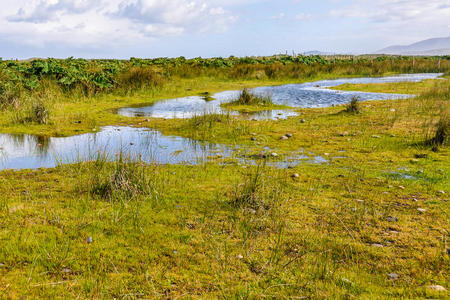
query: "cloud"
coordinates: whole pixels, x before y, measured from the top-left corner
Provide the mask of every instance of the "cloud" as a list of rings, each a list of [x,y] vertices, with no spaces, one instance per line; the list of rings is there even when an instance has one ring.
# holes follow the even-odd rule
[[[277,20],[280,20],[285,18],[285,13],[280,13],[280,14],[273,16],[268,17],[271,19]]]
[[[215,5],[206,0],[53,0],[7,0],[0,14],[0,37],[19,43],[23,43],[42,47],[48,43],[60,43],[77,47],[92,46],[97,47],[139,43],[162,37],[180,35],[185,33],[222,32],[235,22],[237,18],[232,16],[226,9],[219,5]]]
[[[311,14],[299,13],[301,14],[298,14],[294,17],[296,21],[297,20],[302,21],[307,20],[311,20],[313,18]]]
[[[330,16],[339,18],[343,20],[348,19],[356,19],[361,23],[365,24],[366,28],[376,36],[380,36],[395,42],[413,42],[418,40],[435,36],[448,36],[448,18],[450,14],[450,5],[443,5],[442,0],[379,0],[375,1],[371,0],[357,0],[342,8],[331,10]]]

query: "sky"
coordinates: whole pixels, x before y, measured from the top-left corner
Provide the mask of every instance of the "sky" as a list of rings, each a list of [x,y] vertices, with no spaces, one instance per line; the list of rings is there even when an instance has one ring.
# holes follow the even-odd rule
[[[288,52],[301,53],[312,50],[336,53],[369,53],[387,46],[399,44],[408,44],[429,38],[450,36],[450,0],[227,0],[1,0],[0,19],[0,57],[7,59],[39,57],[127,58],[132,57],[215,57],[269,55]]]

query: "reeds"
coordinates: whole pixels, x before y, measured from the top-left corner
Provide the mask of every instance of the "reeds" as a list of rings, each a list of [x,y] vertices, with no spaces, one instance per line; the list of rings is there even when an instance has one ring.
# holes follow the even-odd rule
[[[251,105],[266,106],[273,105],[273,102],[270,96],[265,96],[257,95],[249,91],[247,88],[243,89],[239,96],[236,100],[226,104],[231,105]]]
[[[359,98],[355,96],[353,97],[352,97],[351,101],[347,104],[345,112],[356,114],[360,113],[360,109]]]

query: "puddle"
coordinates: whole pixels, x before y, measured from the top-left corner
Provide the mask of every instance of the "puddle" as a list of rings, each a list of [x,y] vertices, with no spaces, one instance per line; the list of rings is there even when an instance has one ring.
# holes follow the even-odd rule
[[[139,158],[147,162],[163,164],[198,164],[218,157],[231,158],[247,150],[240,147],[230,148],[224,145],[203,143],[190,139],[173,136],[164,136],[160,132],[143,128],[121,127],[110,126],[102,128],[101,132],[84,134],[70,137],[55,137],[47,138],[30,135],[18,135],[0,134],[0,170],[7,169],[34,169],[44,167],[51,168],[60,164],[91,160],[95,159],[99,154],[107,155],[109,159],[114,159],[118,154],[122,153],[133,158]],[[271,94],[275,103],[295,107],[319,107],[347,103],[355,94],[362,100],[391,99],[411,97],[407,95],[402,95],[350,92],[337,92],[326,88],[346,83],[372,83],[383,82],[416,81],[438,77],[441,74],[413,74],[379,78],[362,78],[331,80],[327,80],[310,83],[255,88],[254,93]],[[213,95],[216,100],[205,101],[205,95],[181,98],[158,102],[151,106],[119,109],[118,113],[127,116],[148,116],[162,118],[186,118],[205,113],[223,112],[219,104],[235,99],[241,91],[227,91]],[[302,163],[322,164],[330,162],[323,157],[310,152],[305,154],[303,150],[291,156],[269,160],[267,165],[282,168],[294,167]],[[281,119],[296,115],[292,110],[275,110],[255,113],[241,114],[241,117],[258,120],[265,119]],[[249,164],[256,163],[256,159],[245,157],[238,158],[238,163]],[[232,113],[238,115],[236,111]]]
[[[270,95],[274,103],[294,107],[313,108],[344,104],[349,102],[354,95],[362,101],[375,100],[400,99],[413,97],[412,95],[358,92],[348,91],[336,91],[328,88],[348,83],[352,84],[377,83],[402,82],[408,81],[417,82],[427,79],[434,79],[443,74],[436,73],[429,73],[425,74],[412,74],[375,78],[354,78],[331,80],[325,80],[300,84],[292,84],[277,86],[260,87],[252,89],[253,92],[260,95]],[[118,110],[118,114],[131,117],[180,118],[188,118],[207,113],[229,113],[233,115],[239,115],[245,118],[258,120],[267,119],[284,119],[291,116],[295,116],[298,114],[291,110],[281,110],[239,114],[238,112],[230,111],[222,109],[220,104],[232,101],[238,97],[240,91],[224,91],[211,96],[216,100],[206,101],[204,96],[192,96],[161,101],[149,106],[133,107],[123,108]]]
[[[243,164],[256,165],[258,157],[250,157],[245,155],[250,149],[237,146],[229,147],[225,145],[200,142],[191,139],[174,136],[164,136],[159,131],[142,128],[109,126],[96,133],[91,133],[68,137],[44,137],[29,135],[20,135],[0,134],[0,170],[11,169],[26,169],[49,168],[55,167],[60,164],[68,164],[83,161],[95,160],[99,155],[104,155],[112,161],[117,155],[122,154],[133,159],[139,158],[148,163],[167,164],[182,164],[193,165],[219,159],[219,163],[226,163],[227,159],[238,157],[236,162]],[[266,165],[278,168],[289,168],[304,163],[320,164],[328,162],[325,158],[313,154],[305,155],[301,152],[291,156],[269,159]],[[264,148],[268,154],[272,152],[269,148]]]
[[[168,163],[173,164],[183,163],[188,164],[198,164],[218,155],[225,157],[231,155],[232,150],[223,145],[202,143],[189,139],[172,136],[165,136],[155,130],[127,127],[104,127],[100,132],[84,134],[70,137],[56,137],[46,138],[29,135],[16,135],[0,134],[0,169],[34,169],[44,167],[54,167],[61,163],[73,163],[79,161],[93,160],[100,154],[105,154],[111,159],[121,153],[134,158],[140,157],[144,161],[164,164]]]

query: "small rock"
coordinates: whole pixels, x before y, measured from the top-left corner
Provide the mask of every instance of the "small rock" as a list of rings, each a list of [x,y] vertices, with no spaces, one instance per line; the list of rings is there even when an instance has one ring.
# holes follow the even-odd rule
[[[445,191],[441,190],[440,190],[436,193],[441,194],[445,194]]]
[[[327,153],[324,153],[325,156],[329,156],[331,154]]]
[[[62,273],[68,274],[72,272],[72,270],[68,268],[63,268],[62,271]]]
[[[392,234],[398,234],[399,232],[395,230],[390,230],[389,232]]]
[[[145,122],[149,122],[151,120],[149,119],[145,119]]]
[[[388,185],[388,188],[393,188],[393,186],[392,185]]]
[[[295,173],[290,176],[294,178],[299,178],[300,177],[298,173]]]
[[[422,170],[418,170],[417,173],[419,174],[423,174],[425,172]]]
[[[290,139],[286,136],[283,136],[279,139],[283,140],[287,140]]]
[[[397,280],[399,277],[399,275],[395,273],[390,273],[389,275],[388,273],[388,278],[392,280]]]
[[[390,109],[390,112],[395,112],[397,110],[393,109]]]
[[[370,137],[375,138],[377,138],[378,139],[382,137],[378,135],[373,135]]]
[[[285,136],[289,138],[293,137],[291,136],[293,135],[289,133],[288,132]]]
[[[405,187],[403,186],[398,186],[399,189],[404,190],[405,190]]]
[[[446,291],[446,288],[442,287],[444,286],[436,285],[431,285],[426,287],[429,289],[431,289],[437,291]]]
[[[256,210],[249,208],[248,207],[247,212],[249,212],[251,214],[256,214]]]
[[[389,216],[385,219],[389,222],[397,222],[398,220],[398,218],[397,217]]]
[[[415,154],[414,157],[419,159],[420,158],[427,158],[427,154]]]
[[[278,154],[274,152],[275,153],[271,153],[272,157],[278,157]]]
[[[391,134],[390,137],[396,137],[396,135],[395,134]]]
[[[93,238],[90,236],[89,236],[86,241],[88,243],[92,243],[93,242]]]
[[[239,255],[237,255],[238,260],[239,259],[243,259],[243,257],[240,253]]]
[[[382,248],[385,246],[383,245],[378,243],[374,243],[370,245],[373,247]]]
[[[173,254],[177,255],[176,254],[179,252],[177,250],[173,250]]]
[[[301,118],[300,123],[305,123],[307,121],[304,119],[302,119]]]
[[[254,133],[250,133],[251,136],[256,136],[258,134]]]
[[[426,209],[422,208],[419,208],[416,210],[422,213],[426,212]]]
[[[417,163],[420,161],[417,159],[412,159],[411,158],[410,163]]]
[[[341,133],[340,136],[344,136],[342,137],[347,136],[349,135],[348,132],[344,131],[346,132]]]
[[[0,263],[0,267],[5,267],[6,265],[4,263]]]
[[[365,201],[361,199],[355,199],[355,201],[360,203],[364,203]]]
[[[251,139],[251,141],[256,141],[257,140],[256,137],[252,136]]]

